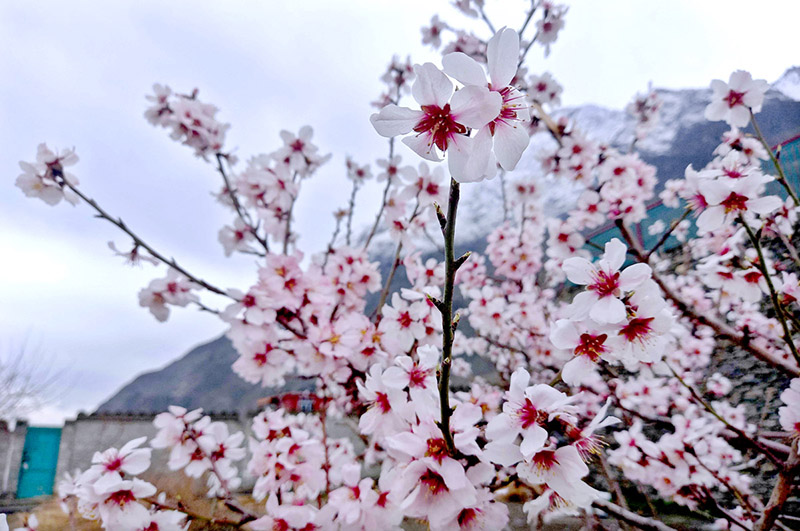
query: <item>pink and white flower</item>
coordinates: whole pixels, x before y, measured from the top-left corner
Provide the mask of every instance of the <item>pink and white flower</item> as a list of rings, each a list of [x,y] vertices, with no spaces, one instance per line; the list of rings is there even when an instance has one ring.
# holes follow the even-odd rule
[[[544,484],[564,499],[580,507],[589,507],[594,500],[601,497],[602,493],[583,482],[582,478],[589,473],[589,469],[574,446],[569,445],[554,449],[550,448],[541,450],[534,455],[531,460],[523,462],[517,466],[517,471],[524,480],[535,485]]]
[[[379,134],[386,137],[404,135],[413,131],[415,135],[403,138],[403,142],[423,158],[433,161],[442,161],[440,153],[447,154],[450,172],[458,181],[469,182],[480,180],[487,171],[492,142],[468,137],[469,129],[480,129],[499,115],[502,105],[502,98],[499,93],[489,91],[487,87],[467,86],[454,94],[453,84],[444,73],[431,63],[414,66],[417,77],[412,87],[412,94],[421,107],[419,111],[391,104],[371,116],[371,122]]]
[[[645,264],[634,264],[620,271],[624,263],[627,247],[615,238],[605,244],[605,253],[596,266],[584,258],[576,257],[564,260],[563,267],[568,279],[573,283],[587,286],[586,290],[575,297],[571,306],[574,319],[581,319],[587,315],[597,323],[617,323],[626,318],[625,304],[621,300],[624,293],[633,290],[651,276],[651,268]]]
[[[754,173],[738,179],[708,179],[699,183],[699,189],[708,205],[696,221],[700,235],[717,230],[725,224],[730,223],[738,216],[743,215],[752,219],[753,214],[766,215],[780,208],[783,203],[778,196],[761,196],[767,183],[773,181],[772,177],[758,173]]]
[[[513,170],[527,147],[530,139],[527,129],[523,124],[531,118],[523,94],[510,84],[516,75],[519,56],[519,37],[515,30],[504,28],[495,34],[487,44],[487,62],[489,77],[488,89],[502,96],[502,105],[498,116],[485,126],[493,139],[494,153],[501,167],[508,171]],[[454,52],[443,57],[442,62],[445,73],[456,79],[467,87],[487,87],[486,75],[482,66],[472,58],[461,52]]]
[[[138,475],[148,469],[150,465],[151,448],[138,448],[146,441],[147,437],[141,437],[128,442],[118,450],[115,448],[110,448],[101,453],[96,451],[92,459],[93,464],[92,468],[98,471],[102,474],[120,474]]]
[[[503,406],[503,413],[493,418],[486,427],[486,436],[490,441],[484,449],[486,458],[492,462],[505,466],[510,466],[524,459],[529,460],[544,447],[549,435],[544,425],[555,418],[560,417],[571,420],[574,408],[568,404],[573,400],[565,394],[545,384],[529,385],[530,375],[525,369],[519,368],[512,375],[509,389],[505,395],[506,401]],[[522,439],[518,446],[516,440],[519,435]]]
[[[750,112],[756,113],[761,110],[765,94],[769,86],[765,80],[753,80],[749,72],[739,70],[732,73],[727,84],[721,80],[712,80],[711,87],[713,92],[711,102],[705,109],[705,116],[707,120],[714,121],[724,120],[733,127],[744,127],[750,122]]]

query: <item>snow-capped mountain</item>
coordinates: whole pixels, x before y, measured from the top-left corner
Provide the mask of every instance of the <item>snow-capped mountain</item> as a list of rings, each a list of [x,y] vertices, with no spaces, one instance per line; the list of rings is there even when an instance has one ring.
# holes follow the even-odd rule
[[[796,101],[800,100],[800,66],[796,66],[787,70],[772,86],[773,89],[778,91],[787,97]]]

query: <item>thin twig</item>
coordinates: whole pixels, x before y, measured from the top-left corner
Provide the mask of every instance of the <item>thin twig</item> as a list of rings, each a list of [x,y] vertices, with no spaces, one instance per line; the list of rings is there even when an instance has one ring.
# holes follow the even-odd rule
[[[651,277],[661,289],[665,296],[688,318],[696,323],[710,327],[717,333],[717,338],[722,338],[730,340],[752,354],[757,358],[781,370],[792,377],[800,377],[800,368],[789,364],[775,357],[770,353],[750,340],[744,333],[738,331],[731,326],[708,315],[699,313],[668,286],[654,270]],[[621,220],[616,220],[616,225],[629,247],[629,251],[639,262],[647,263],[644,252]]]
[[[691,212],[691,210],[687,208],[684,212],[679,219],[673,221],[670,226],[668,230],[664,232],[661,237],[651,250],[647,252],[644,259],[649,261],[650,256],[654,253],[667,241],[669,237],[675,229]]]
[[[535,0],[531,2],[531,7],[529,11],[523,24],[518,32],[519,35],[521,36],[527,28],[537,8],[537,4]]]
[[[402,238],[397,245],[391,268],[380,296],[378,304],[372,315],[377,318],[381,315],[381,311],[387,299],[396,270],[399,266],[400,262],[400,256],[403,246]]]
[[[348,213],[346,225],[346,243],[349,247],[351,241],[352,223],[353,211],[354,211],[356,195],[358,191],[359,187],[358,181],[354,180],[353,182],[353,186],[349,200],[348,207]]]
[[[257,228],[253,222],[247,211],[243,209],[239,200],[236,190],[232,188],[231,184],[223,165],[222,160],[225,156],[220,153],[216,153],[217,169],[223,179],[225,190],[229,196],[240,220],[245,224],[255,239],[259,242],[266,252],[270,252],[267,240],[259,235]]]
[[[540,33],[538,30],[537,32],[525,48],[522,53],[518,62],[518,67],[522,65],[529,51],[538,38]]]
[[[506,174],[505,170],[501,169],[499,173],[503,211],[503,222],[508,221],[509,215],[506,187],[506,180],[505,178]]]
[[[393,183],[394,177],[389,173],[387,167],[387,181],[383,191],[381,205],[379,209],[374,222],[364,244],[363,249],[366,250],[375,234],[380,221],[384,212],[389,191]],[[389,149],[388,164],[391,166],[394,153],[394,143],[395,137],[389,138]]]
[[[381,310],[386,301],[391,287],[391,283],[395,274],[396,270],[399,266],[400,262],[400,256],[403,246],[402,237],[398,243],[390,271],[384,286],[382,290],[378,305],[374,311],[372,317],[379,319],[381,314]],[[413,212],[409,219],[409,224],[414,220],[419,213],[420,209],[419,194],[417,194],[417,202]]]
[[[69,188],[84,201],[92,207],[97,212],[99,217],[108,221],[124,232],[133,239],[134,243],[148,251],[152,256],[168,266],[174,269],[191,281],[214,293],[228,297],[237,300],[237,299],[228,293],[201,279],[190,273],[176,262],[174,258],[170,259],[166,258],[143,240],[130,229],[127,226],[120,218],[115,219],[109,214],[94,200],[88,197],[62,177],[63,185]]]
[[[775,156],[770,146],[767,142],[760,129],[755,118],[753,111],[749,108],[750,114],[750,120],[756,134],[768,153],[771,160],[779,175],[778,180],[783,186],[794,202],[796,206],[800,206],[800,200],[790,185],[779,162]]]
[[[740,214],[738,219],[745,229],[758,255],[759,261],[756,265],[761,272],[767,284],[770,295],[771,301],[777,317],[781,324],[784,334],[783,338],[793,355],[799,366],[800,364],[800,354],[795,346],[783,307],[779,302],[777,293],[768,270],[765,258],[760,243],[759,238],[753,231],[742,215]]]
[[[635,526],[640,529],[650,531],[676,531],[675,529],[657,520],[645,517],[631,511],[625,509],[611,502],[602,499],[598,499],[593,502],[593,506],[606,512],[618,519]]]
[[[290,206],[286,214],[286,222],[282,253],[286,256],[288,253],[288,248],[291,238],[291,227],[293,219],[293,212],[298,196],[299,195],[293,195]],[[298,172],[295,171],[293,177],[293,182],[297,182]]]
[[[738,437],[748,444],[752,448],[765,456],[774,464],[779,468],[783,468],[784,463],[766,447],[751,437],[741,429],[733,425],[723,417],[689,384],[673,369],[671,365],[665,362],[665,364],[674,376],[690,393],[695,401],[721,422],[729,429],[738,435]]]
[[[450,428],[450,418],[454,410],[450,406],[449,396],[450,392],[449,383],[454,335],[457,319],[453,320],[453,295],[456,272],[468,255],[464,255],[457,261],[454,254],[455,236],[458,203],[460,198],[460,185],[455,179],[451,178],[447,213],[446,218],[436,204],[436,208],[445,243],[445,283],[443,293],[443,299],[437,306],[442,316],[443,343],[438,385],[441,419],[439,425],[443,435],[446,447],[451,456],[455,456],[457,453]]]
[[[494,26],[491,22],[486,14],[482,3],[478,3],[479,14],[481,18],[486,24],[490,31],[491,31],[492,35],[496,34],[496,30]]]

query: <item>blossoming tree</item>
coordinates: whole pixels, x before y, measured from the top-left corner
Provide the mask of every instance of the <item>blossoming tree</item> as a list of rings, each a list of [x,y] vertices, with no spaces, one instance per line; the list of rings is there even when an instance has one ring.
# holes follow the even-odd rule
[[[223,290],[153,246],[88,196],[69,169],[79,161],[74,150],[55,151],[41,144],[34,162],[22,162],[17,184],[25,194],[54,205],[63,201],[87,206],[130,238],[129,250],[112,249],[129,261],[166,265],[166,274],[139,292],[139,303],[164,322],[174,307],[196,306],[223,319],[239,356],[232,369],[248,382],[272,387],[296,376],[314,381],[318,412],[293,414],[281,408],[256,415],[249,440],[201,413],[174,406],[156,418],[157,436],[95,454],[91,468],[64,478],[58,486],[64,509],[74,517],[97,519],[108,530],[177,530],[202,521],[252,530],[399,529],[405,518],[423,520],[432,530],[501,529],[509,523],[508,501],[520,500],[531,525],[572,513],[590,519],[612,517],[643,529],[669,529],[656,510],[643,514],[631,508],[630,499],[671,501],[721,529],[763,530],[797,524],[786,508],[800,464],[800,357],[796,345],[800,259],[793,245],[799,202],[756,123],[767,85],[739,70],[726,82],[716,80],[705,118],[730,124],[710,164],[665,184],[661,197],[666,206],[684,209],[672,224],[653,223],[657,244],[647,250],[631,229],[647,217],[646,203],[655,197],[657,171],[638,156],[635,143],[652,129],[660,105],[655,91],[636,98],[628,109],[637,122],[635,140],[627,151],[593,141],[565,118],[554,118],[561,88],[549,73],[529,73],[526,59],[536,44],[548,52],[564,25],[567,8],[547,0],[533,0],[518,28],[495,28],[480,0],[457,0],[457,9],[486,23],[486,39],[434,18],[422,31],[423,41],[442,52],[441,63],[414,64],[394,58],[382,78],[385,88],[370,119],[378,135],[388,138],[388,152],[373,165],[347,160],[346,174],[353,187],[349,203],[334,214],[328,248],[308,257],[297,246],[292,221],[299,192],[329,158],[313,142],[312,127],[281,133],[282,147],[241,162],[230,153],[216,106],[157,84],[144,117],[208,162],[223,180],[216,197],[231,210],[231,222],[218,233],[225,254],[246,253],[258,257],[258,282],[240,290]],[[782,407],[765,413],[782,432],[755,423],[745,405],[728,398],[734,383],[711,369],[712,354],[725,356],[737,350],[756,358],[783,380]],[[460,186],[492,178],[501,179],[506,221],[489,232],[485,254],[455,255]],[[222,501],[231,515],[201,514],[137,476],[149,469],[153,449],[168,451],[169,470],[206,481],[209,497]],[[583,186],[578,202],[560,218],[545,217],[539,183],[513,173],[534,134],[550,138],[537,158],[545,173]],[[374,173],[384,187],[375,221],[361,239],[355,237],[351,218],[362,185]],[[395,249],[388,274],[382,276],[371,252],[379,232],[388,235]],[[622,236],[598,247],[584,235],[611,219]],[[430,229],[441,232],[444,256],[422,258],[421,243]],[[259,512],[243,506],[236,495],[245,475],[251,478]],[[472,375],[466,355],[482,356],[495,367],[491,379]],[[337,417],[358,426],[354,438],[332,438],[327,427]],[[423,160],[403,160],[395,151],[397,138]],[[789,199],[766,194],[766,184],[777,179]],[[212,307],[203,298],[209,292],[229,299],[227,307]],[[404,273],[411,287],[392,292],[392,279]],[[763,474],[771,475],[764,494],[755,487]],[[469,384],[454,390],[450,375],[458,375]],[[664,250],[671,235],[681,243],[680,249]],[[771,158],[775,177],[761,169]],[[756,137],[742,131],[752,123]]]

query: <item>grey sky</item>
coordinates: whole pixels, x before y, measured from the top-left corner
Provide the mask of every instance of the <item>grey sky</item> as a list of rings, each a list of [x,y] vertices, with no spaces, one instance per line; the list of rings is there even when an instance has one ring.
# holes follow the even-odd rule
[[[435,60],[435,54],[421,46],[419,29],[436,11],[457,25],[464,19],[445,2],[349,0],[191,2],[187,1],[65,2],[51,1],[0,3],[0,155],[0,319],[0,331],[5,345],[19,344],[28,335],[48,353],[71,387],[60,402],[37,417],[40,421],[94,407],[137,373],[164,365],[191,347],[225,330],[216,318],[191,310],[175,311],[167,324],[159,323],[137,305],[137,291],[165,271],[151,267],[127,268],[106,247],[107,240],[128,244],[111,226],[92,218],[86,205],[53,207],[26,198],[14,186],[18,159],[33,160],[39,141],[54,147],[76,147],[81,160],[74,169],[83,189],[157,247],[175,256],[185,266],[221,286],[246,288],[255,276],[252,259],[225,259],[217,242],[218,228],[231,218],[208,194],[220,184],[212,168],[143,120],[144,96],[156,81],[183,92],[199,87],[201,98],[220,107],[220,119],[232,123],[227,142],[244,158],[279,147],[278,131],[312,124],[317,144],[335,157],[305,189],[298,214],[302,249],[319,250],[330,235],[330,212],[346,201],[347,187],[343,185],[344,155],[350,154],[363,163],[385,155],[385,142],[370,129],[370,103],[382,89],[377,79],[393,53],[410,54],[415,61]],[[572,2],[563,33],[547,60],[537,46],[529,62],[532,72],[550,70],[565,87],[564,104],[593,103],[620,108],[650,81],[661,88],[699,87],[740,67],[772,82],[799,60],[794,38],[800,3],[787,2],[742,2],[662,2],[581,0]],[[499,0],[508,12],[489,11],[497,26],[518,24],[523,1]],[[373,215],[367,204],[377,191],[369,187],[363,195],[361,223]],[[473,24],[486,37],[484,26]]]

